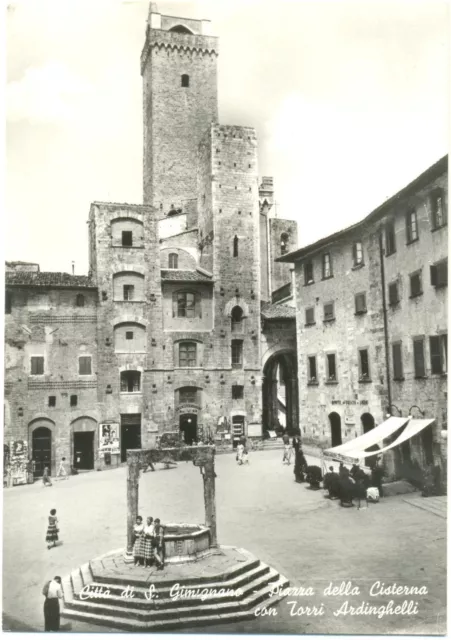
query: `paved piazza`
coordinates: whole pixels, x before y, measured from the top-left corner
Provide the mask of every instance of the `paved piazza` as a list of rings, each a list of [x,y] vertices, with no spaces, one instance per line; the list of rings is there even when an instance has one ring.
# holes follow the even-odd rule
[[[247,622],[200,628],[206,632],[228,632],[398,634],[443,634],[446,630],[445,610],[446,604],[445,587],[446,520],[432,511],[427,511],[396,496],[363,510],[341,508],[323,497],[323,491],[314,492],[294,482],[293,468],[281,464],[282,451],[274,450],[253,453],[250,466],[238,467],[232,455],[218,456],[216,461],[218,529],[220,543],[245,548],[289,578],[292,587],[310,587],[314,595],[290,595],[278,606],[276,615],[263,616]],[[111,471],[86,473],[44,488],[41,483],[4,490],[3,606],[5,630],[43,630],[43,582],[55,574],[66,575],[74,568],[99,555],[126,545],[126,468]],[[140,485],[140,513],[160,517],[162,521],[200,523],[204,520],[202,482],[199,470],[190,463],[179,463],[178,468],[143,474]],[[416,602],[417,613],[379,617],[373,615],[334,615],[346,601],[356,608],[364,602],[380,607],[392,599],[397,606],[405,600]],[[427,588],[426,595],[387,595],[369,596],[369,589],[375,582]],[[57,508],[63,545],[49,551],[44,542],[49,509]],[[360,590],[360,594],[328,596],[323,593],[332,581],[334,586],[349,582]],[[64,626],[75,631],[106,631],[100,627],[73,622]],[[289,615],[303,613],[300,607],[319,607],[323,604],[324,615]]]

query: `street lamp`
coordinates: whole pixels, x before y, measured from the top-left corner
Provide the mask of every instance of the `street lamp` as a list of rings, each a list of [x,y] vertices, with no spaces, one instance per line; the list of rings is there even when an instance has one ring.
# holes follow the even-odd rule
[[[412,405],[409,410],[409,418],[412,418],[412,409],[416,408],[424,419],[425,413],[425,412],[420,409],[417,405]]]
[[[398,412],[400,417],[402,416],[402,412],[396,405],[392,404],[390,404],[387,408],[387,413],[386,417],[388,418],[392,417],[391,408],[394,407]]]

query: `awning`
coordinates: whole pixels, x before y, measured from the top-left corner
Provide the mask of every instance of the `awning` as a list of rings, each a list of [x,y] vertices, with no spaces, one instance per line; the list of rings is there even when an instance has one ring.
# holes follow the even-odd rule
[[[394,417],[392,416],[375,428],[368,432],[354,439],[336,447],[328,449],[323,452],[323,456],[329,458],[346,461],[352,461],[357,458],[365,457],[369,454],[365,454],[356,456],[357,451],[362,451],[374,445],[382,444],[384,440],[394,433],[408,422],[410,418]]]
[[[324,456],[348,462],[354,462],[360,459],[378,455],[401,444],[415,436],[435,421],[434,419],[422,419],[396,418],[392,417],[366,434],[337,447],[325,451]],[[383,435],[382,440],[388,437],[406,424],[401,434],[391,443],[374,451],[369,452],[364,450],[368,447],[382,442],[380,429],[384,426],[383,433],[388,435]],[[366,436],[370,435],[375,434],[376,436],[371,443]],[[391,432],[387,433],[390,425]]]

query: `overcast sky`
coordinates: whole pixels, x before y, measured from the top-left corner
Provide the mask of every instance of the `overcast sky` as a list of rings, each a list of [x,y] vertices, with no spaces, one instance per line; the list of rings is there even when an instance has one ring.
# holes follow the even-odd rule
[[[219,78],[219,122],[256,127],[259,140],[259,175],[274,176],[278,216],[298,220],[300,247],[359,220],[447,152],[448,130],[448,3],[439,1],[247,0],[200,0],[196,2],[157,2],[162,14],[212,19],[214,34],[220,37]],[[70,271],[74,259],[77,273],[88,272],[87,220],[90,203],[96,199],[142,203],[142,104],[139,60],[144,38],[149,2],[140,0],[23,0],[9,5],[7,16],[7,127],[6,260],[38,261],[42,270]]]

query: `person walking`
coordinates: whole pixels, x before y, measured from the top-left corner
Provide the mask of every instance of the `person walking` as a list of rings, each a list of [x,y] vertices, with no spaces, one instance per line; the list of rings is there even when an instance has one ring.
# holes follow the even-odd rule
[[[51,480],[50,481],[50,476],[49,467],[46,466],[44,469],[43,476],[42,475],[43,485],[46,486],[53,486]]]
[[[58,479],[59,478],[67,479],[68,477],[65,466],[66,457],[62,457],[58,470],[57,475]]]
[[[56,516],[56,509],[51,509],[50,514],[48,517],[48,525],[46,537],[47,548],[56,547],[56,543],[58,540],[58,535],[59,531],[58,526],[58,520]]]
[[[45,631],[56,632],[60,630],[60,607],[59,600],[63,598],[62,585],[61,587],[62,581],[60,576],[56,576],[44,585],[42,592],[45,597],[44,606],[44,617]]]
[[[284,465],[285,463],[289,465],[291,462],[292,446],[291,448],[289,436],[286,433],[283,437],[284,448],[284,452],[282,462]]]

